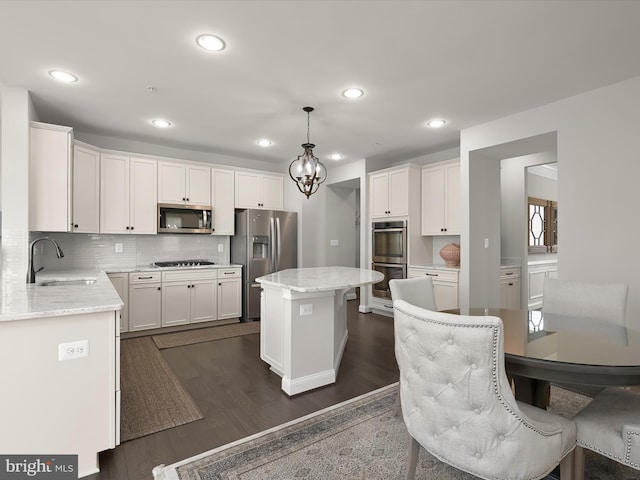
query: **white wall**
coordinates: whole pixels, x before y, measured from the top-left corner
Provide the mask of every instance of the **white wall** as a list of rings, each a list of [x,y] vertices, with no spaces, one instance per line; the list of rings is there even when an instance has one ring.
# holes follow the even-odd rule
[[[326,195],[326,234],[325,241],[327,266],[336,266],[355,267],[359,265],[359,258],[356,258],[356,238],[359,242],[359,230],[356,226],[356,216],[360,206],[356,204],[356,189],[350,188],[336,187],[328,185]],[[339,244],[331,247],[330,240],[336,240]]]
[[[637,199],[637,183],[640,176],[640,134],[640,76],[632,79],[464,130],[461,134],[461,155],[463,186],[483,181],[473,176],[476,153],[483,149],[551,132],[557,133],[558,200],[561,210],[558,255],[560,278],[570,280],[626,283],[630,286],[627,316],[631,320],[640,317],[640,279],[635,272],[640,262],[640,252],[637,247],[640,237],[640,226],[634,221]],[[478,247],[474,243],[482,234],[482,225],[475,216],[488,218],[491,214],[481,197],[481,189],[472,188],[463,200],[462,265],[460,292],[462,306],[483,301],[482,282],[493,277],[494,263],[500,255],[493,255],[488,264],[484,255],[474,255]],[[499,229],[488,233],[498,238]]]

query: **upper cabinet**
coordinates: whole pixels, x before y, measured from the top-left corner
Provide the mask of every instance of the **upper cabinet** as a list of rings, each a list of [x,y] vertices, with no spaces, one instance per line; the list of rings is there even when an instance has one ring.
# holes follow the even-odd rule
[[[409,215],[409,206],[410,202],[419,202],[419,191],[415,191],[410,182],[410,175],[418,175],[419,171],[410,166],[406,166],[398,168],[388,169],[370,174],[369,179],[370,205],[371,219]]]
[[[71,169],[73,132],[70,127],[66,127],[35,122],[30,122],[29,174],[29,230],[34,231],[67,232],[71,230]]]
[[[212,168],[211,173],[212,196],[213,218],[213,235],[234,235],[234,228],[235,218],[234,207],[235,193],[234,171]]]
[[[100,223],[99,224],[100,201],[100,153],[96,150],[91,149],[78,145],[74,145],[73,166],[73,187],[72,210],[72,231],[75,233],[99,233]]]
[[[283,210],[284,206],[284,176],[276,174],[265,174],[258,172],[251,172],[239,171],[235,173],[235,208],[249,208]]]
[[[101,154],[100,221],[100,233],[137,234],[157,234],[157,161],[153,160],[106,154]]]
[[[422,199],[421,206],[422,216],[421,221],[422,235],[460,235],[460,165],[459,161],[424,166],[422,172]]]
[[[210,168],[202,166],[169,162],[158,162],[158,203],[177,204],[183,204],[205,206],[211,206],[211,189]]]

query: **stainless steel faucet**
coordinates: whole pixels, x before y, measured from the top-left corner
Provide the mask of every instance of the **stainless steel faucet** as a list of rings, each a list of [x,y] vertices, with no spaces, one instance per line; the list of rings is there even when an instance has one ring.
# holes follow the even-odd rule
[[[46,240],[50,242],[55,246],[57,258],[61,258],[64,257],[64,254],[56,241],[50,238],[44,237],[32,241],[29,247],[30,252],[29,255],[28,270],[26,282],[29,283],[35,283],[36,273],[34,269],[34,265],[33,260],[35,247],[36,243],[41,241]],[[38,272],[44,268],[45,267],[41,267]]]

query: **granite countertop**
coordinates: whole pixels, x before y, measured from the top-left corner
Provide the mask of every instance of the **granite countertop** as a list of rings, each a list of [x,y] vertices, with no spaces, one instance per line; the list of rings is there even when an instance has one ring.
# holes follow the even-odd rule
[[[75,270],[71,271],[42,271],[36,275],[36,284],[27,284],[24,279],[1,280],[0,287],[1,302],[0,309],[0,322],[91,313],[120,310],[124,305],[107,275],[103,271],[93,270]],[[42,282],[49,280],[77,280],[80,279],[93,279],[96,283],[90,284],[50,286],[42,286]]]
[[[384,274],[371,270],[347,267],[316,267],[314,268],[302,268],[290,269],[277,272],[261,277],[257,278],[256,282],[266,285],[284,288],[295,291],[302,292],[312,292],[347,289],[358,286],[376,283],[384,279]]]
[[[238,264],[220,264],[210,265],[188,266],[164,267],[158,267],[152,264],[136,266],[124,266],[105,267],[104,270],[108,273],[128,273],[139,272],[156,271],[202,269],[238,268],[242,268],[242,265]]]
[[[460,266],[449,266],[440,264],[438,265],[412,265],[414,264],[407,266],[410,268],[426,268],[438,270],[444,270],[455,271],[459,272],[460,270]]]

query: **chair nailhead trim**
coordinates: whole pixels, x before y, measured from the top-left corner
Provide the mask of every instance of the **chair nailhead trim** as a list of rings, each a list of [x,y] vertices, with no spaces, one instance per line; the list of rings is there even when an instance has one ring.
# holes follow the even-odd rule
[[[577,444],[582,447],[587,448],[593,451],[618,461],[620,463],[625,463],[623,459],[619,456],[613,453],[603,450],[596,446],[582,442],[578,441]]]
[[[640,469],[640,465],[630,461],[631,460],[632,436],[640,436],[640,432],[634,431],[635,432],[628,431],[627,434],[626,448],[625,459],[625,463],[637,469]]]

